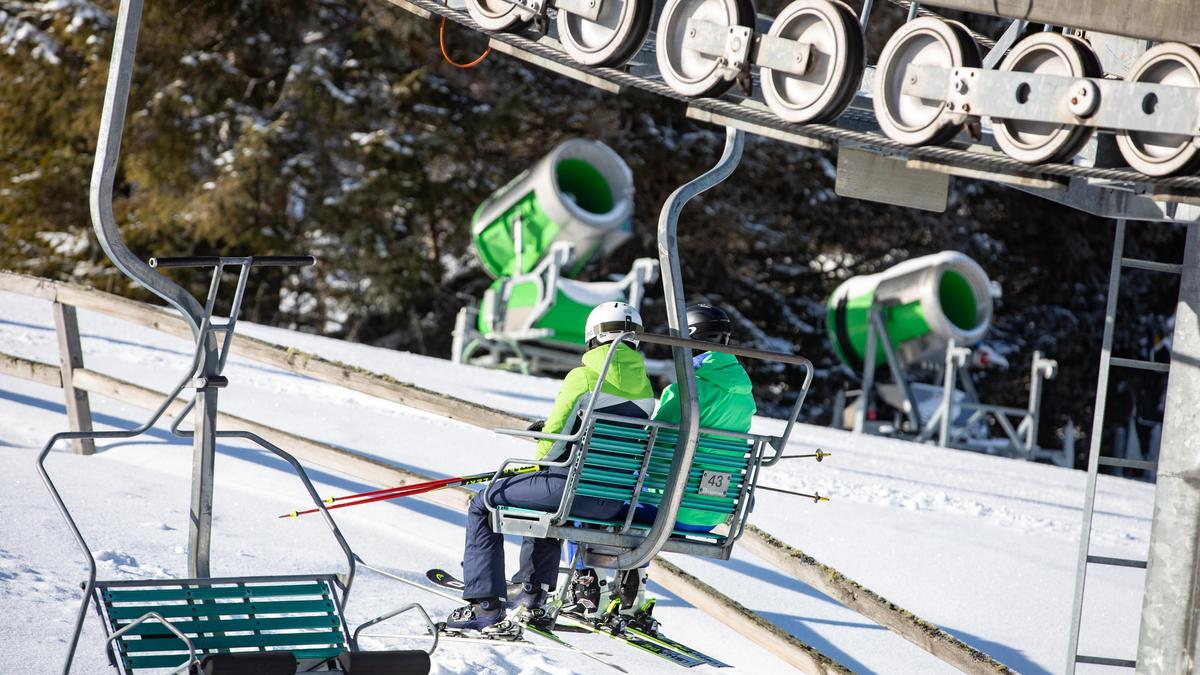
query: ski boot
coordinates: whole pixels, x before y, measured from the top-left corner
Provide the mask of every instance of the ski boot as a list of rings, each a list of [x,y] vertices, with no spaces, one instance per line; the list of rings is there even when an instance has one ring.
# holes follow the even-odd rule
[[[569,606],[571,611],[586,616],[594,614],[600,607],[602,591],[601,587],[606,583],[598,577],[595,570],[591,568],[573,570],[569,591]]]
[[[612,592],[599,620],[616,633],[628,626],[640,627],[649,625],[654,620],[649,617],[655,601],[645,599],[645,585],[646,573],[644,569],[625,570],[618,572],[616,589]],[[658,626],[655,620],[652,625]]]
[[[554,610],[557,602],[545,585],[537,585],[529,583],[524,583],[520,592],[513,600],[511,604],[513,611],[508,618],[514,622],[531,625],[544,630],[551,629],[556,614]]]
[[[652,598],[648,598],[638,605],[632,613],[627,616],[626,626],[651,635],[658,635],[660,627],[660,622],[653,618],[652,613],[656,600]]]
[[[486,638],[509,640],[519,639],[521,632],[520,625],[505,618],[501,602],[495,598],[478,601],[453,610],[446,621],[440,625],[439,629],[450,635],[461,634],[467,631],[476,631]]]

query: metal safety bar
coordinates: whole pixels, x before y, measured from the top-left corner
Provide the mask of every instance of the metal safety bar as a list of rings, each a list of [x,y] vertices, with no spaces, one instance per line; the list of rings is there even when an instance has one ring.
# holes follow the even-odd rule
[[[426,623],[433,638],[433,643],[427,653],[432,656],[438,647],[439,633],[436,626],[424,608],[418,603],[410,603],[401,607],[369,620],[359,625],[349,637],[350,646],[353,650],[358,651],[358,637],[363,629],[383,622],[414,609],[418,611]]]
[[[808,358],[797,355],[686,338],[649,333],[637,333],[637,339],[643,343],[693,349],[700,351],[712,351],[759,360],[772,361],[801,366],[805,369],[805,376],[799,393],[790,413],[783,433],[778,437],[770,437],[769,444],[777,451],[771,459],[764,461],[764,466],[771,466],[778,462],[791,434],[814,377],[814,365]]]
[[[127,625],[116,631],[105,640],[107,645],[118,639],[134,628],[148,620],[152,619],[156,620],[182,641],[187,647],[189,655],[185,662],[171,671],[170,675],[186,672],[198,661],[192,641],[181,631],[169,621],[156,612],[148,612]]]

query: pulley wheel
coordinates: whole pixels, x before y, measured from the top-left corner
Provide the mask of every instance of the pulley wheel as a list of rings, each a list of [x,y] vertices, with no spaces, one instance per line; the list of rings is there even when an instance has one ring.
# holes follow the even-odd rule
[[[1163,176],[1194,172],[1200,164],[1200,151],[1193,136],[1137,131],[1118,131],[1117,136],[1118,149],[1131,167],[1149,176]],[[1151,48],[1134,63],[1127,76],[1128,81],[1196,88],[1200,85],[1200,55],[1194,47],[1179,43],[1164,43]],[[1152,94],[1142,100],[1142,111],[1148,115],[1171,113],[1159,108]]]
[[[601,8],[596,22],[560,9],[557,13],[557,24],[559,35],[564,51],[575,60],[585,65],[615,67],[622,65],[636,54],[646,39],[652,22],[654,5],[653,0],[601,0]]]
[[[485,30],[494,32],[515,31],[522,29],[530,23],[531,19],[526,11],[514,4],[503,0],[466,0],[467,9],[471,18]]]
[[[1092,135],[1094,128],[1078,125],[993,118],[994,139],[1005,154],[1019,161],[1031,164],[1068,161],[1075,156]],[[1051,32],[1041,32],[1017,42],[998,67],[1002,71],[1061,76],[1070,78],[1101,77],[1103,73],[1099,62],[1089,45],[1081,40]],[[999,95],[1013,96],[1023,104],[1041,94],[1023,83],[1015,91],[1003,92]]]
[[[693,19],[707,21],[726,28],[737,25],[753,28],[755,18],[752,3],[747,0],[668,0],[662,11],[656,33],[656,58],[663,80],[674,90],[687,96],[717,96],[732,86],[733,81],[725,78],[719,58],[684,46],[688,20]]]
[[[941,144],[957,134],[959,127],[945,100],[925,99],[901,93],[908,65],[926,65],[946,68],[978,67],[980,63],[978,48],[965,28],[960,24],[931,17],[921,17],[905,24],[892,35],[880,56],[876,71],[876,80],[873,104],[877,120],[885,135],[898,142],[909,145]]]
[[[854,12],[838,0],[797,0],[787,6],[770,27],[768,35],[811,45],[810,64],[805,74],[799,75],[763,67],[761,71],[761,83],[765,101],[772,111],[785,121],[799,123],[832,121],[842,113],[851,101],[860,81],[865,55],[863,35]]]

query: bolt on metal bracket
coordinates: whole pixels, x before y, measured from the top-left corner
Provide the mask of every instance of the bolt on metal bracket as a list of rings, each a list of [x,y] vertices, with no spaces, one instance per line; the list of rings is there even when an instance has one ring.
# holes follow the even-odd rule
[[[948,109],[956,113],[1006,119],[1196,137],[1200,135],[1200,88],[1089,78],[1081,78],[973,68],[949,68],[914,64],[908,66],[901,90],[902,94],[932,101],[946,101]]]
[[[731,72],[730,77],[737,73],[748,69],[751,64],[795,75],[804,75],[810,70],[813,59],[812,44],[764,34],[756,34],[752,28],[743,26],[729,26],[699,19],[688,19],[683,47],[717,59],[721,66]]]
[[[581,17],[593,22],[597,21],[606,0],[549,0],[547,4],[561,10]],[[545,0],[511,0],[517,4],[529,8],[526,3],[543,4]]]

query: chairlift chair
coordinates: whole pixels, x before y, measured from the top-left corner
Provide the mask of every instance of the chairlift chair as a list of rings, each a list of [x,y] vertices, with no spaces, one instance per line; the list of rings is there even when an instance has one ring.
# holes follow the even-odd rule
[[[501,434],[570,444],[565,460],[541,463],[545,467],[567,467],[566,487],[557,509],[550,512],[496,505],[485,499],[497,532],[533,537],[549,537],[579,542],[583,548],[585,565],[612,568],[619,554],[637,549],[652,526],[633,521],[637,505],[661,506],[667,485],[675,478],[671,464],[678,446],[679,424],[595,412],[595,405],[616,348],[610,350],[575,432],[554,434],[533,431],[497,429]],[[642,342],[728,353],[753,358],[804,366],[805,378],[782,433],[777,436],[701,428],[694,457],[686,471],[685,492],[675,509],[659,508],[655,518],[671,525],[672,534],[660,550],[718,559],[728,559],[753,507],[754,490],[761,468],[775,464],[781,457],[813,378],[813,365],[804,357],[653,334],[629,332],[618,337],[615,344],[634,338]],[[570,516],[571,506],[576,494],[623,501],[629,505],[624,520],[601,521]],[[673,527],[678,506],[727,515],[727,531],[703,533],[679,530]],[[498,468],[496,479],[509,464],[535,461],[509,457]]]

